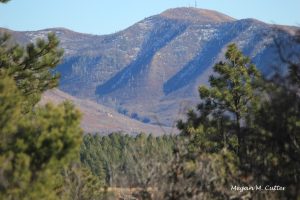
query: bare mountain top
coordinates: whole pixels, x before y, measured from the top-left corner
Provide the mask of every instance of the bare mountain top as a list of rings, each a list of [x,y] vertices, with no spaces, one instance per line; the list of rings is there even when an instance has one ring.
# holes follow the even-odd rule
[[[193,22],[210,23],[214,23],[227,22],[234,21],[235,19],[219,12],[205,9],[193,8],[181,7],[183,8],[179,8],[169,9],[159,15],[171,19],[184,20]]]

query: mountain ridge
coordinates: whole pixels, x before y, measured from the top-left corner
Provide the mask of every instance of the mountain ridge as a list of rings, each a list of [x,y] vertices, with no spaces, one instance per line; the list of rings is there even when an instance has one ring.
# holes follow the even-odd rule
[[[247,19],[237,20],[217,12],[191,8],[170,9],[158,15],[146,18],[123,30],[113,34],[99,36],[65,31],[54,29],[57,34],[66,53],[62,63],[56,69],[62,74],[60,89],[78,98],[88,99],[112,108],[125,115],[139,119],[150,119],[149,123],[155,124],[159,122],[170,127],[179,118],[183,118],[186,110],[194,107],[199,100],[197,87],[201,84],[207,84],[208,78],[212,73],[212,68],[215,63],[223,59],[227,45],[233,42],[237,44],[244,54],[250,57],[264,75],[272,73],[272,65],[280,62],[275,48],[269,35],[275,33],[274,26],[254,19]],[[46,35],[46,30],[35,32],[12,32],[20,35],[28,41],[33,41],[37,36]],[[287,27],[289,31],[294,27]],[[197,15],[196,19],[192,18]]]

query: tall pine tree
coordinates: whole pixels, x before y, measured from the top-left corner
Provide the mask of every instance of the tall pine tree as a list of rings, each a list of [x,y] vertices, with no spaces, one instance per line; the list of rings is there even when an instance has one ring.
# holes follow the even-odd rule
[[[204,138],[202,137],[210,138],[204,146],[220,149],[219,147],[225,147],[229,145],[237,147],[243,138],[242,127],[245,120],[245,117],[258,102],[258,96],[256,91],[259,87],[261,76],[255,65],[251,64],[250,59],[244,56],[241,51],[237,48],[235,44],[230,44],[225,55],[226,61],[224,62],[220,62],[214,66],[214,75],[210,76],[209,82],[211,87],[201,86],[199,87],[199,91],[202,102],[198,105],[199,115],[193,111],[188,112],[188,119],[186,123],[180,121],[178,124],[178,128],[182,130],[184,135],[190,135],[197,131],[202,133],[198,137],[199,142],[204,143]],[[234,143],[234,136],[238,140]],[[223,141],[222,145],[220,146],[220,141]]]
[[[4,34],[0,36],[0,199],[14,200],[21,199],[27,200],[44,199],[59,199],[56,189],[61,187],[62,177],[60,173],[62,169],[67,167],[71,161],[78,160],[82,134],[80,126],[80,113],[69,103],[64,103],[58,106],[54,106],[49,104],[45,106],[36,106],[41,94],[48,89],[57,86],[59,76],[53,72],[54,67],[58,64],[62,56],[62,50],[58,49],[59,42],[54,34],[49,34],[47,41],[40,39],[35,43],[31,43],[24,47],[17,44],[13,45],[8,34]],[[8,2],[2,0],[1,3]]]

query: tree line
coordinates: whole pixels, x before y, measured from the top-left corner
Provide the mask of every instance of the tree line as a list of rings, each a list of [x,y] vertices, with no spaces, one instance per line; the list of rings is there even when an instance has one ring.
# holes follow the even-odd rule
[[[159,137],[143,134],[132,136],[116,133],[107,136],[93,135],[83,135],[80,126],[80,114],[71,103],[66,102],[56,106],[48,103],[44,106],[38,105],[42,92],[58,86],[59,76],[54,69],[63,57],[63,50],[59,48],[59,42],[55,34],[49,34],[46,40],[39,39],[33,43],[23,46],[14,43],[8,34],[1,34],[0,43],[0,198],[5,200],[66,199],[114,199],[118,198],[129,199],[167,199],[171,200],[194,199],[300,199],[300,96],[299,92],[300,80],[299,54],[296,50],[296,57],[289,57],[286,48],[274,39],[279,49],[279,55],[288,67],[286,74],[275,73],[270,79],[263,77],[249,58],[244,55],[235,44],[230,44],[225,54],[225,59],[214,66],[214,72],[209,81],[209,86],[199,86],[200,104],[188,112],[186,120],[178,121],[177,126],[181,132],[178,136],[167,135]],[[108,190],[109,187],[124,188],[138,188],[128,196],[118,197]],[[298,34],[291,36],[291,41],[295,44],[300,44],[300,38]],[[252,190],[250,186],[262,186],[260,191]],[[277,192],[264,189],[278,188]],[[238,188],[244,188],[241,192]]]
[[[300,161],[300,119],[299,72],[299,67],[296,71],[291,65],[285,77],[275,73],[272,79],[265,79],[247,57],[242,54],[235,44],[230,44],[225,55],[225,61],[215,64],[214,73],[209,79],[210,87],[200,85],[199,90],[201,102],[196,109],[189,110],[186,121],[180,121],[176,124],[181,132],[179,136],[166,136],[154,138],[151,135],[147,137],[143,134],[136,137],[114,134],[107,136],[85,136],[81,151],[81,161],[91,169],[93,173],[102,178],[106,186],[129,187],[137,187],[141,188],[138,194],[133,194],[140,199],[255,199],[296,199],[300,197],[299,191]],[[150,187],[157,189],[153,192],[146,189]]]

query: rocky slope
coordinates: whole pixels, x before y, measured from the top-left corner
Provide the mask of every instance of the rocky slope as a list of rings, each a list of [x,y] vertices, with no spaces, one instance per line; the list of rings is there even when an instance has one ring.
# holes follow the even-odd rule
[[[212,66],[222,58],[227,45],[233,42],[237,44],[246,55],[250,57],[260,70],[266,75],[270,74],[279,61],[276,49],[274,47],[270,33],[274,33],[274,26],[252,19],[236,20],[228,16],[214,11],[192,8],[179,8],[168,10],[158,15],[147,18],[122,31],[113,34],[100,36],[77,33],[62,28],[30,32],[12,32],[17,40],[25,42],[33,41],[38,37],[43,37],[50,31],[56,32],[61,41],[61,45],[65,50],[65,56],[63,62],[56,68],[62,75],[60,87],[63,91],[79,98],[86,99],[102,104],[133,118],[153,124],[160,123],[171,126],[178,118],[182,118],[185,110],[194,106],[199,100],[197,88],[201,84],[207,84],[208,77],[212,72]]]

